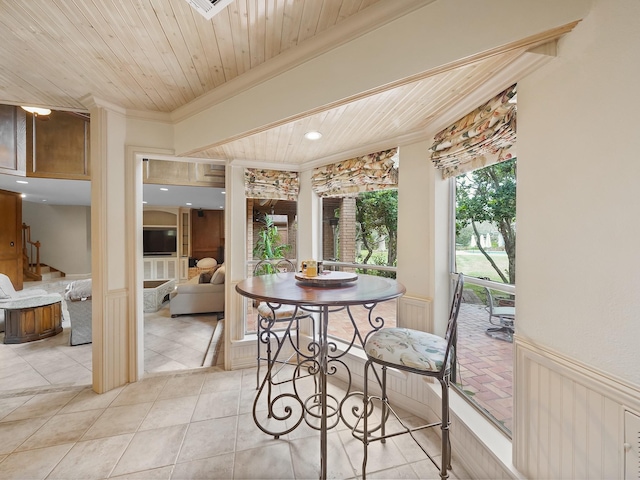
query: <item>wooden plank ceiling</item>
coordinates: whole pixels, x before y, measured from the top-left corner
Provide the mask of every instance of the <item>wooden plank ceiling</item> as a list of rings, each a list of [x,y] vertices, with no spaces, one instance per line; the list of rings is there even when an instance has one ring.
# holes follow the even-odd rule
[[[236,0],[210,20],[205,19],[184,0],[11,0],[0,3],[0,103],[41,106],[57,109],[85,111],[81,98],[91,94],[132,111],[169,113],[242,76],[256,73],[254,69],[285,53],[297,63],[328,48],[327,37],[335,45],[375,28],[424,4],[428,0]],[[364,95],[296,118],[211,145],[192,153],[195,157],[281,164],[301,165],[353,154],[361,154],[392,146],[399,138],[424,133],[439,118],[483,87],[499,72],[511,69],[500,81],[506,87],[531,65],[524,58],[527,45],[445,71]],[[311,143],[303,138],[303,133],[313,128],[324,134],[322,142]],[[476,105],[498,91],[486,91],[486,97],[475,99]]]

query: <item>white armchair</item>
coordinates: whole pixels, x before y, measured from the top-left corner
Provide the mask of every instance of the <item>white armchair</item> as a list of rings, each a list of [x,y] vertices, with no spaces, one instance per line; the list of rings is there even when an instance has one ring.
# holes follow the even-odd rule
[[[19,291],[15,290],[11,281],[7,275],[0,273],[0,302],[4,302],[44,295],[48,294],[47,290],[35,288],[26,289]]]

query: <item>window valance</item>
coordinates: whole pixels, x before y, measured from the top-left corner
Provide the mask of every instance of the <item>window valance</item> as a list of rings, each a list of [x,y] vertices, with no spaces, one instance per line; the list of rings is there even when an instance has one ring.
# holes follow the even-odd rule
[[[312,177],[312,188],[316,194],[322,197],[345,195],[377,190],[398,188],[397,148],[396,148],[346,160],[314,169]]]
[[[517,107],[515,102],[516,84],[504,91],[437,134],[431,149],[431,158],[437,168],[442,170],[444,178],[457,175],[516,157],[516,117]]]
[[[274,199],[296,201],[299,193],[299,178],[297,172],[273,170],[248,168],[245,168],[245,194],[247,198]]]

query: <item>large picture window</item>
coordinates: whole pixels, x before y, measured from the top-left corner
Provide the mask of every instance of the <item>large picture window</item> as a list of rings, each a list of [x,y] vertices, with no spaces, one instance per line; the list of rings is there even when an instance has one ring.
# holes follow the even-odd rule
[[[453,181],[456,189],[456,204],[453,214],[456,227],[455,243],[451,247],[455,273],[465,273],[465,300],[461,307],[458,321],[457,362],[453,383],[456,389],[510,437],[513,420],[513,336],[515,320],[515,294],[516,264],[515,259],[516,235],[516,158],[457,176]]]

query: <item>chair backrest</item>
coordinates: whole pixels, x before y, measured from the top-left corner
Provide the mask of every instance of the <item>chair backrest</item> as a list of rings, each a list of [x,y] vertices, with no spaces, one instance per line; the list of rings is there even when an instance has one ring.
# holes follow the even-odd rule
[[[458,277],[454,291],[451,305],[445,338],[447,341],[447,346],[444,359],[445,359],[444,365],[448,364],[448,358],[453,344],[456,339],[457,329],[457,321],[461,303],[462,303],[462,297],[464,286],[464,276],[458,273]]]
[[[282,272],[295,272],[295,265],[290,260],[286,259],[280,259],[274,260],[276,259],[268,259],[259,261],[254,267],[253,276],[277,273]]]
[[[494,306],[493,297],[489,288],[485,287],[484,287],[486,294],[487,299],[487,303],[490,315],[493,315]]]

